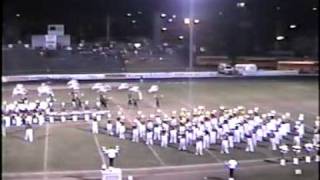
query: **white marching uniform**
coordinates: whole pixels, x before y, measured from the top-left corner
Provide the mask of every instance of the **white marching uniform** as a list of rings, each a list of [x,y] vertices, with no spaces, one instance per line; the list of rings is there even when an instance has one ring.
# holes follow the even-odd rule
[[[256,138],[257,142],[262,142],[263,140],[263,132],[261,128],[258,128],[256,132]]]
[[[229,147],[232,148],[234,147],[234,139],[233,134],[228,134]]]
[[[248,152],[254,152],[254,145],[253,141],[252,136],[248,136],[247,139],[247,145],[245,151]]]
[[[173,144],[177,143],[177,130],[174,128],[170,130],[170,134],[169,138],[170,136],[169,143],[175,143]]]
[[[120,132],[120,130],[121,124],[119,120],[117,120],[116,122],[116,126],[115,124],[116,127],[115,132],[117,136]]]
[[[266,124],[263,124],[262,126],[262,130],[263,138],[267,138],[268,136],[268,129]]]
[[[84,120],[87,121],[91,120],[90,119],[90,114],[85,114],[84,116]]]
[[[165,134],[164,132],[161,136],[161,147],[167,147],[168,145],[168,135],[166,131]]]
[[[134,129],[133,127],[132,134],[132,141],[135,142],[139,142],[139,131],[137,127],[135,127]]]
[[[15,118],[16,122],[16,126],[21,126],[23,124],[22,121],[22,117],[19,115],[18,114]],[[27,116],[26,118],[26,122],[31,124],[32,122],[32,117],[31,116]]]
[[[156,125],[154,128],[154,140],[161,140],[161,133],[160,135],[161,130],[161,126],[160,125]]]
[[[78,122],[78,116],[76,115],[72,115],[72,121],[76,122],[77,120]]]
[[[216,144],[217,136],[216,138],[217,134],[216,130],[211,130],[210,132],[209,130],[210,138],[210,144]]]
[[[45,120],[45,118],[43,114],[39,114],[38,117],[40,127],[41,126],[44,124]]]
[[[108,124],[106,126],[108,135],[113,136],[113,125],[111,121],[106,123]]]
[[[33,142],[33,129],[31,128],[26,128],[25,133],[25,138],[24,138],[26,141]]]
[[[320,134],[316,132],[317,133],[314,133],[313,137],[312,142],[314,146],[318,145],[320,141]]]
[[[94,120],[92,122],[92,133],[94,134],[98,134],[98,121]]]
[[[126,129],[125,125],[122,125],[121,123],[119,130],[119,138],[121,139],[125,139],[125,133]]]
[[[304,125],[305,124],[301,123],[298,128],[298,131],[300,138],[303,138],[305,130],[304,129]]]
[[[255,148],[257,145],[256,133],[252,133],[252,141]]]
[[[209,134],[205,134],[203,137],[203,149],[208,149],[210,146],[210,138]]]
[[[244,136],[244,126],[242,125],[240,126],[239,127],[240,140],[244,140],[245,139]]]
[[[221,143],[221,149],[220,153],[223,154],[224,153],[229,154],[229,143],[227,138],[224,138]]]
[[[202,141],[200,137],[198,140],[197,138],[196,145],[196,150],[195,155],[203,155],[203,139]]]
[[[10,117],[10,116],[5,115],[3,118],[5,122],[5,127],[10,127],[11,126]]]
[[[240,143],[241,142],[241,138],[240,131],[239,129],[235,129],[234,132],[234,142],[236,143]]]
[[[148,130],[146,134],[146,144],[149,145],[153,145],[153,134],[152,130]]]
[[[299,135],[300,134],[296,134],[296,136],[295,134],[293,138],[294,142],[294,145],[301,146],[301,139]]]
[[[276,151],[277,149],[276,137],[274,136],[270,138],[271,146],[273,151]]]
[[[144,123],[140,123],[138,126],[139,134],[140,138],[146,139],[145,138],[146,134],[146,125]]]
[[[186,130],[185,135],[186,133],[186,141],[187,145],[193,144],[192,143],[193,138],[192,135],[193,137],[193,132],[190,130]]]
[[[37,116],[33,116],[32,119],[33,124],[37,124],[38,123],[38,119]]]
[[[181,136],[180,138],[179,136],[179,150],[185,151],[187,149],[186,144],[186,138]]]

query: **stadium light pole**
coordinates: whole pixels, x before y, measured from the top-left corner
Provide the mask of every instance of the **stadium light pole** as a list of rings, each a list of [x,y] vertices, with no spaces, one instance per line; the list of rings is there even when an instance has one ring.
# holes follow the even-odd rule
[[[194,47],[193,49],[194,39],[194,21],[193,23],[194,16],[193,1],[195,0],[189,0],[189,16],[190,22],[188,26],[189,26],[189,71],[192,71],[193,67],[193,53]]]

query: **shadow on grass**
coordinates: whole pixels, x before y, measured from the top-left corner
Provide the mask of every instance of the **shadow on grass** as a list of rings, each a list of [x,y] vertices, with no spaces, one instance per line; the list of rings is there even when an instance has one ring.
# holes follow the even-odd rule
[[[224,180],[226,179],[218,177],[214,177],[208,176],[210,177],[204,177],[203,180]]]
[[[101,180],[101,178],[88,177],[84,177],[80,175],[72,175],[68,176],[63,176],[66,178],[73,178],[79,180]]]

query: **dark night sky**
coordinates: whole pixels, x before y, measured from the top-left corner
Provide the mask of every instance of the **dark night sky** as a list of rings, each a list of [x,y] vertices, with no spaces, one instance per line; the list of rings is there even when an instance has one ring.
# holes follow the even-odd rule
[[[9,39],[20,35],[22,39],[29,39],[31,34],[42,34],[46,33],[47,24],[65,24],[67,33],[78,38],[80,36],[87,39],[93,39],[105,36],[105,24],[106,14],[110,14],[112,18],[112,36],[119,38],[127,36],[145,36],[151,38],[152,36],[153,13],[157,10],[161,12],[174,13],[181,17],[182,14],[186,13],[188,0],[3,0],[3,35],[4,39]],[[272,45],[274,36],[278,33],[288,36],[292,39],[302,36],[307,36],[314,39],[318,36],[318,15],[319,9],[316,11],[312,11],[313,6],[318,8],[318,0],[243,0],[246,4],[246,8],[242,9],[237,8],[236,3],[241,0],[195,0],[195,15],[200,18],[202,22],[198,29],[203,36],[198,36],[198,41],[221,41],[226,44],[231,43],[243,47],[246,41],[265,49]],[[137,24],[135,28],[130,25],[129,20],[124,16],[128,12],[136,12],[142,11],[143,15],[136,16]],[[287,27],[291,24],[297,24],[297,28],[294,33]],[[18,19],[15,15],[18,13],[22,15]],[[280,11],[275,10],[277,6],[280,6]],[[219,12],[223,12],[223,16],[219,16]]]

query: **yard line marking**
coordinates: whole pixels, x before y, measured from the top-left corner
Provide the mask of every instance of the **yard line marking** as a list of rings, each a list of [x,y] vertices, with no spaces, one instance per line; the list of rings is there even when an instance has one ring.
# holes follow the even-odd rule
[[[123,168],[124,173],[125,172],[136,172],[140,171],[157,170],[165,170],[176,169],[195,168],[199,168],[203,167],[204,168],[214,166],[220,166],[226,164],[223,162],[219,163],[210,163],[200,164],[186,165],[170,166],[152,167],[132,168]],[[59,174],[57,175],[80,173],[98,173],[101,171],[97,170],[73,170],[69,171],[62,171],[38,172],[32,172],[6,173],[1,174],[6,177],[23,176],[42,175],[46,174],[50,175]],[[281,157],[275,157],[271,158],[258,159],[244,160],[238,160],[239,164],[246,164],[251,165],[255,163],[262,162],[268,159],[269,160],[276,160],[280,158]],[[279,165],[278,163],[274,165]],[[287,163],[291,163],[293,162],[289,162]]]
[[[184,174],[188,174],[199,173],[199,172],[203,173],[220,172],[225,172],[227,171],[223,168],[221,169],[212,169],[196,170],[192,170],[177,172],[164,172],[154,173],[151,175],[156,176],[160,176],[173,175]],[[253,168],[266,168],[270,167],[279,166],[278,164],[264,164],[260,165],[257,165],[253,167],[250,166],[246,167],[238,167],[240,168],[238,169],[245,170]],[[151,174],[145,173],[135,174],[134,177],[137,177],[148,176]]]
[[[93,135],[95,143],[97,147],[98,151],[99,154],[103,164],[107,164],[106,163],[103,152],[102,152],[100,143],[99,142],[96,135],[95,134]]]
[[[223,162],[213,153],[207,149],[204,150],[209,153],[209,155],[215,159],[215,161],[216,159],[218,163],[219,163]]]
[[[48,155],[48,141],[49,129],[49,125],[50,124],[46,123],[45,139],[44,155],[43,170],[46,171],[47,171],[47,167]]]
[[[48,157],[48,145],[49,125],[50,124],[46,123],[45,139],[44,155],[43,167],[43,171],[45,172],[47,171]],[[46,180],[48,178],[46,174],[43,179]]]
[[[162,160],[157,152],[149,145],[147,145],[148,147],[156,158],[160,163],[163,167],[164,166],[166,165],[163,160]]]

